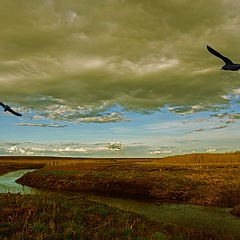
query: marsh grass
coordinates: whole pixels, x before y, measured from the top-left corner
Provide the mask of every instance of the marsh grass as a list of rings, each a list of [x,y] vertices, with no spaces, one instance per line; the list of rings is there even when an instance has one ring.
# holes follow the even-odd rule
[[[82,239],[105,240],[110,239],[129,240],[134,239],[138,240],[149,239],[209,239],[218,239],[213,237],[207,236],[205,234],[188,231],[183,230],[173,226],[162,225],[130,212],[123,211],[116,208],[83,199],[79,199],[69,200],[63,197],[30,195],[10,194],[0,194],[0,239],[51,239]]]
[[[170,166],[122,163],[122,164],[84,164],[80,164],[52,167],[45,167],[34,172],[29,173],[25,175],[17,181],[18,183],[38,188],[58,190],[92,192],[106,194],[116,196],[138,198],[149,198],[157,200],[159,202],[166,202],[185,203],[210,206],[233,207],[240,203],[240,164],[210,165],[209,164],[197,165],[174,165]]]
[[[14,163],[14,164],[11,162],[0,162],[0,176],[12,171],[15,171],[23,169],[38,169],[44,167],[44,164],[42,163]]]
[[[240,203],[240,179],[238,159],[240,155],[231,153],[229,160],[225,154],[224,158],[218,159],[219,154],[211,155],[209,160],[212,164],[206,163],[208,155],[196,155],[186,156],[186,161],[181,157],[172,158],[165,164],[159,159],[148,159],[142,163],[136,161],[124,160],[112,162],[92,163],[82,163],[60,166],[47,166],[34,172],[24,175],[18,182],[29,186],[46,189],[102,193],[110,195],[118,194],[119,196],[152,198],[160,202],[173,202],[215,206],[232,207]],[[165,225],[151,221],[138,215],[84,199],[70,199],[53,196],[37,196],[14,194],[0,194],[0,239],[101,239],[134,239],[139,240],[192,239],[206,240],[223,239],[190,229],[181,229],[175,226]],[[0,171],[6,172],[30,167],[23,163],[18,165],[12,164],[0,163]],[[181,158],[181,164],[175,164],[176,159]],[[29,162],[33,168],[41,167]]]
[[[39,172],[40,175],[48,177],[47,176],[53,175],[59,177],[64,177],[69,174],[69,172],[61,170],[56,170],[56,171],[42,172],[44,171]]]

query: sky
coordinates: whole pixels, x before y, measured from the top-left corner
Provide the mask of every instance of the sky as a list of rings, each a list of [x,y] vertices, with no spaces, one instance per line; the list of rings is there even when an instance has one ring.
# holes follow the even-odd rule
[[[201,152],[230,152],[239,150],[240,112],[240,72],[221,71],[223,62],[208,52],[205,45],[209,45],[234,61],[240,64],[240,16],[240,2],[233,0],[211,0],[211,4],[205,0],[194,1],[188,0],[149,1],[143,0],[90,0],[41,0],[1,0],[0,17],[0,100],[23,114],[20,118],[0,110],[0,155],[30,155],[88,157],[160,157],[172,155]]]

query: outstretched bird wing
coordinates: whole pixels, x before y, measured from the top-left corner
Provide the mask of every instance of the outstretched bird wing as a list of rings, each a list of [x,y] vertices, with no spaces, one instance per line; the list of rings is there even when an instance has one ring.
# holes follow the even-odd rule
[[[2,106],[5,110],[6,105],[1,102],[0,101],[0,106]]]
[[[10,108],[11,109],[8,109],[9,112],[17,116],[22,116],[22,114],[21,114],[17,112],[16,112]]]
[[[218,52],[209,46],[207,44],[207,47],[208,51],[217,57],[221,59],[227,64],[233,64],[233,62],[228,58],[222,55]]]

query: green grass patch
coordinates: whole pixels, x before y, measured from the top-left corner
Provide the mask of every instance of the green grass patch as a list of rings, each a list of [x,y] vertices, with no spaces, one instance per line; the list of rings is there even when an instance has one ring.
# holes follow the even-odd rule
[[[45,171],[39,170],[38,173],[39,175],[48,177],[49,176],[53,175],[59,177],[64,177],[70,174],[68,171],[61,170],[51,171]]]
[[[81,239],[105,240],[112,239],[140,240],[147,239],[151,240],[158,239],[177,239],[180,230],[184,239],[214,239],[212,238],[202,238],[196,237],[196,234],[190,234],[184,230],[154,222],[136,214],[91,201],[80,199],[69,200],[63,197],[30,195],[10,194],[0,194],[0,239],[6,240],[11,239]]]

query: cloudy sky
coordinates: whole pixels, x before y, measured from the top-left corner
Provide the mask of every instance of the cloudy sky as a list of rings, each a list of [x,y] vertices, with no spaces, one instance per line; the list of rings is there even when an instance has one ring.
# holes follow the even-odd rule
[[[143,0],[90,0],[44,0],[40,1],[30,0],[1,0],[0,17],[0,101],[12,106],[16,110],[22,113],[24,117],[18,118],[2,111],[0,113],[0,155],[39,155],[113,157],[155,157],[196,152],[226,152],[239,150],[240,112],[240,72],[220,71],[223,62],[212,55],[206,49],[207,44],[213,47],[236,62],[240,63],[240,16],[240,2],[233,0],[211,0],[211,4],[205,0],[194,1],[190,0],[147,1]]]

